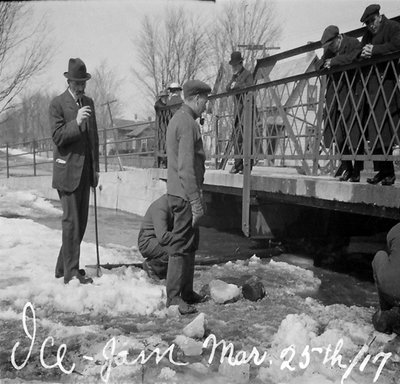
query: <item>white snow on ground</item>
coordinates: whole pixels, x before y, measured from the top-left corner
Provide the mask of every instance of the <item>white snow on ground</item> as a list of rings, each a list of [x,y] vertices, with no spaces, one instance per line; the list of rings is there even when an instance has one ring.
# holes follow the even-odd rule
[[[28,191],[12,191],[0,186],[0,216],[37,218],[41,217],[56,216],[61,216],[62,211],[56,208],[54,208],[52,204],[41,197],[37,196],[32,192]]]
[[[15,320],[21,328],[21,314],[27,301],[34,303],[38,325],[57,339],[75,336],[83,344],[87,338],[87,344],[80,349],[101,361],[103,340],[96,341],[103,329],[97,325],[74,326],[57,322],[53,315],[58,312],[92,316],[127,316],[140,315],[149,316],[149,324],[155,319],[168,317],[169,313],[165,308],[165,287],[151,282],[142,270],[124,267],[110,271],[104,270],[101,277],[93,276],[95,285],[64,284],[62,279],[54,279],[54,268],[61,241],[61,232],[36,223],[28,217],[43,217],[62,214],[48,202],[29,192],[18,192],[0,189],[0,217],[0,236],[0,320]],[[311,271],[285,263],[273,261],[264,263],[254,255],[250,260],[233,262],[210,268],[201,272],[203,282],[224,275],[256,274],[260,269],[266,280],[267,298],[256,305],[274,305],[274,315],[280,323],[278,329],[271,327],[269,317],[260,318],[255,308],[253,322],[246,323],[247,335],[243,342],[243,349],[250,352],[249,343],[255,342],[261,354],[264,345],[268,358],[257,370],[257,383],[292,384],[372,384],[380,362],[371,362],[388,340],[393,337],[374,332],[371,322],[372,308],[350,307],[340,304],[325,306],[314,299],[299,297],[296,293],[317,290],[320,282]],[[341,368],[325,357],[331,356],[341,339],[344,343],[338,353],[342,356],[342,363],[349,366],[349,361],[355,357],[362,347],[373,336],[377,337],[368,352],[372,356],[361,373],[360,366],[363,356],[349,377],[342,381],[347,368]],[[132,263],[132,255],[125,252],[118,252],[118,247],[100,247],[102,263]],[[223,307],[211,302],[206,307],[211,314],[232,308],[231,318],[226,320],[226,327],[241,319],[238,310],[249,303],[244,301]],[[96,256],[95,244],[83,243],[81,249],[81,266],[95,263]],[[113,372],[113,378],[122,382],[133,382],[134,367],[123,366]],[[184,383],[196,381],[180,381],[172,370],[164,369],[157,383]],[[86,375],[80,382],[96,382],[99,368],[96,364],[80,370]],[[124,345],[141,345],[135,335],[127,337],[120,334],[116,340]],[[389,373],[383,373],[376,382],[382,384],[393,384],[393,369]],[[288,303],[295,304],[301,311],[279,317]],[[198,382],[226,383],[225,379],[215,378]],[[223,320],[215,320],[214,324],[223,324]],[[182,334],[182,329],[176,329],[176,335]],[[252,330],[257,331],[259,336],[252,336]],[[137,253],[135,261],[141,260]],[[22,215],[26,218],[13,218]]]

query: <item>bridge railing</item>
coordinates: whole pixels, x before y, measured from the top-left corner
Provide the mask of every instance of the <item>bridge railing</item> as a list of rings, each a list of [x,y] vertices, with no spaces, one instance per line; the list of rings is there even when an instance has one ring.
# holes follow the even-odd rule
[[[239,91],[219,94],[210,96],[208,109],[204,115],[205,120],[202,127],[203,139],[208,159],[215,168],[224,168],[229,159],[245,158],[244,143],[250,142],[247,161],[261,165],[281,167],[297,167],[301,173],[312,175],[329,174],[335,170],[340,160],[381,161],[385,160],[394,161],[399,157],[393,154],[393,148],[399,147],[400,117],[400,51],[374,59],[362,60],[355,63],[329,70],[316,70],[311,66],[309,72],[258,84]],[[165,156],[165,134],[170,115],[168,108],[164,108],[158,117],[159,140],[157,145],[159,155]]]

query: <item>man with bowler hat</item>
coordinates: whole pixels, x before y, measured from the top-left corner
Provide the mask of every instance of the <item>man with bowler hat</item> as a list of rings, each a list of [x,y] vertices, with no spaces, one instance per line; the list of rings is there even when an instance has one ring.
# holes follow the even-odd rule
[[[364,145],[360,143],[361,131],[358,120],[354,118],[354,114],[356,106],[352,104],[352,97],[350,97],[350,93],[355,96],[361,94],[361,90],[359,78],[355,79],[356,73],[353,69],[345,72],[338,72],[328,75],[325,98],[324,125],[324,143],[327,148],[331,147],[333,143],[337,146],[341,154],[346,155],[353,153],[363,153]],[[321,43],[324,50],[323,56],[316,64],[317,69],[329,69],[354,62],[361,51],[361,45],[358,39],[339,33],[339,28],[333,24],[324,29],[321,39]],[[363,168],[363,161],[355,161],[354,166],[351,160],[343,160],[336,174],[340,177],[340,181],[360,182],[360,172]],[[348,84],[352,85],[351,90]],[[355,97],[357,101],[359,97]]]
[[[68,71],[63,74],[67,79],[68,87],[66,91],[52,100],[49,109],[50,123],[54,145],[53,162],[53,174],[52,187],[57,189],[63,210],[62,221],[62,244],[58,257],[55,270],[56,278],[63,277],[66,285],[72,280],[76,280],[83,284],[93,283],[92,279],[85,276],[85,271],[79,268],[80,250],[80,245],[84,235],[87,223],[89,204],[90,187],[94,188],[98,185],[99,171],[99,141],[93,100],[84,94],[87,80],[91,78],[83,61],[79,58],[73,58],[69,59]]]
[[[166,142],[168,166],[167,177],[167,192],[168,204],[173,216],[172,236],[167,246],[169,256],[166,285],[167,297],[166,306],[177,305],[182,315],[196,312],[196,308],[192,305],[203,301],[206,298],[193,291],[193,287],[195,252],[199,243],[199,233],[198,222],[204,213],[202,191],[205,169],[205,154],[199,125],[196,121],[205,110],[211,88],[203,82],[198,80],[189,80],[183,85],[184,103],[171,119],[168,126]]]
[[[247,87],[253,85],[253,77],[250,71],[247,70],[243,65],[243,59],[240,51],[233,51],[229,63],[231,65],[233,74],[231,79],[226,86],[226,91],[242,89]],[[242,151],[244,119],[244,101],[245,93],[239,93],[234,96],[234,128],[232,134],[232,143],[234,147],[234,155],[243,155]],[[236,173],[243,172],[243,158],[235,158],[233,166],[229,173]]]
[[[398,144],[398,136],[393,142],[393,135],[397,133],[397,126],[400,119],[400,93],[398,87],[398,75],[393,65],[383,62],[373,67],[363,67],[365,77],[369,76],[367,85],[369,98],[366,103],[364,118],[371,148],[373,154],[380,155],[384,154],[393,155],[393,145]],[[362,49],[361,58],[368,59],[400,50],[400,23],[388,19],[380,13],[380,4],[371,4],[365,10],[360,21],[366,25],[366,31],[361,40]],[[395,175],[393,161],[382,160],[384,161],[374,161],[374,170],[379,172],[373,177],[367,179],[367,183],[389,186],[395,183]]]

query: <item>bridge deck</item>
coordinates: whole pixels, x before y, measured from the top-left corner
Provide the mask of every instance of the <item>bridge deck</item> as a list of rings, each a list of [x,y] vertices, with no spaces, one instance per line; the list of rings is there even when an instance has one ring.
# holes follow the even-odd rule
[[[254,167],[251,176],[251,198],[265,199],[322,208],[344,211],[373,216],[385,217],[395,219],[400,219],[400,181],[391,186],[371,185],[366,182],[366,178],[372,174],[362,173],[360,183],[341,182],[331,176],[307,176],[298,174],[295,168],[261,167]],[[243,187],[243,175],[231,174],[227,171],[206,170],[204,190],[212,192],[221,192],[230,194],[241,195]]]

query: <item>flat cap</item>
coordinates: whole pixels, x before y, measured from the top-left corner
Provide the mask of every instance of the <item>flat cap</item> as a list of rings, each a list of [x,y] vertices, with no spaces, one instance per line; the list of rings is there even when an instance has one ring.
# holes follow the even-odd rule
[[[367,7],[366,8],[360,20],[363,23],[367,22],[370,17],[374,15],[379,14],[380,9],[380,5],[378,4],[372,4]]]
[[[183,86],[183,90],[184,96],[185,98],[199,94],[207,94],[207,95],[211,92],[211,88],[205,83],[201,81],[197,80],[187,80]]]
[[[339,31],[338,27],[334,25],[331,25],[326,28],[325,29],[321,38],[321,44],[324,45],[328,43],[333,40],[333,39],[339,35]]]

